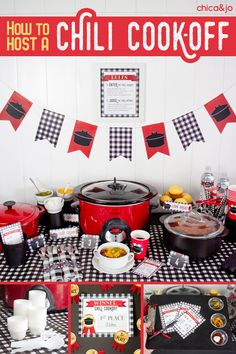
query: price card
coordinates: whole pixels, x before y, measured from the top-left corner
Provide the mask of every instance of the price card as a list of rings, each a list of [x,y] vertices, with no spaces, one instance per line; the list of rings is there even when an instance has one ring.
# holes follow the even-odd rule
[[[23,234],[21,226],[22,225],[18,222],[16,223],[1,227],[0,229],[0,233],[2,240],[3,244],[10,245],[18,244],[23,242],[24,240]]]
[[[40,248],[45,246],[46,244],[45,238],[43,234],[41,234],[33,238],[27,240],[28,246],[31,252],[32,250],[32,252],[38,250]]]
[[[150,259],[146,258],[132,271],[133,273],[144,277],[149,278],[155,274],[163,265],[163,263],[158,260]]]
[[[168,258],[167,264],[173,267],[181,270],[185,270],[186,266],[189,264],[189,256],[173,251],[171,251]]]

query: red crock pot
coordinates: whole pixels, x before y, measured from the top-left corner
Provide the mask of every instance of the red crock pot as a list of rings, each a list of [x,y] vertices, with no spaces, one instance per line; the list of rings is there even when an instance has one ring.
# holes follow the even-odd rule
[[[80,226],[83,233],[90,234],[101,235],[102,241],[116,241],[121,242],[130,237],[130,231],[137,229],[146,229],[149,227],[150,209],[150,201],[158,192],[152,187],[141,183],[122,180],[107,180],[82,184],[74,189],[74,196],[78,201],[72,204],[79,207],[79,212]]]
[[[68,308],[68,288],[67,284],[50,284],[44,285],[39,284],[35,285],[17,284],[10,284],[4,286],[4,301],[7,307],[12,309],[14,300],[19,299],[28,299],[28,292],[31,290],[41,290],[46,292],[46,296],[48,301],[48,311],[50,312],[60,311],[64,310]]]
[[[30,204],[22,203],[17,203],[14,201],[8,201],[0,205],[0,227],[19,222],[21,223],[22,229],[27,237],[32,237],[37,235],[38,231],[38,220],[41,215],[45,212],[44,208],[40,206],[35,206]]]

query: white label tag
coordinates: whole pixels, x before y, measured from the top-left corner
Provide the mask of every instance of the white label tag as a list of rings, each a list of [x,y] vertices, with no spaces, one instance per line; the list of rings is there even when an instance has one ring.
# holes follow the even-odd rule
[[[79,223],[79,218],[78,214],[64,214],[63,217],[64,217],[64,221],[69,222]]]
[[[69,227],[71,228],[54,229],[50,230],[49,232],[50,238],[55,239],[65,238],[72,237],[78,237],[79,231],[78,227]]]
[[[173,202],[165,202],[164,205],[164,209],[167,209],[172,211],[183,212],[188,212],[192,210],[192,204],[179,203]]]

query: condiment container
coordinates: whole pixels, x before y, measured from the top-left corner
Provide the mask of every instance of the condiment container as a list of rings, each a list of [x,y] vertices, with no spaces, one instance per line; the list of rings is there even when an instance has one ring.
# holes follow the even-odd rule
[[[17,340],[21,340],[25,338],[28,327],[28,321],[27,317],[23,316],[12,316],[7,318],[7,326],[12,339]]]
[[[13,305],[13,312],[14,316],[23,316],[27,317],[28,313],[28,310],[31,306],[32,308],[32,302],[30,300],[22,299],[15,299]]]
[[[43,333],[46,327],[47,321],[47,310],[45,307],[41,307],[31,306],[33,307],[29,308],[28,313],[29,329],[32,335],[36,335],[34,336],[40,335]]]
[[[29,293],[29,299],[32,303],[33,306],[46,307],[46,292],[45,292],[41,290],[30,290]]]

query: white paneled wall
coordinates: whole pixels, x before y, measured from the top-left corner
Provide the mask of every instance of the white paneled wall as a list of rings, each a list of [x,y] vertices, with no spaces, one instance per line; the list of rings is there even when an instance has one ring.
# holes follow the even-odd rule
[[[236,132],[236,124],[228,124],[221,136],[202,105],[229,87],[236,81],[236,58],[202,58],[194,64],[185,63],[180,58],[170,57],[121,57],[86,58],[66,57],[35,58],[19,57],[5,58],[0,56],[0,109],[2,109],[11,93],[10,87],[19,91],[34,103],[19,129],[15,132],[9,122],[0,120],[0,151],[1,161],[0,184],[0,202],[10,199],[32,202],[34,189],[28,180],[29,176],[37,179],[46,186],[55,188],[69,182],[75,185],[86,181],[115,176],[150,183],[156,186],[161,193],[169,184],[176,183],[182,184],[186,189],[198,196],[200,176],[206,165],[211,165],[217,178],[223,172],[227,172],[232,183],[236,183],[236,166],[234,162],[234,151]],[[206,141],[205,143],[193,143],[188,150],[184,151],[172,124],[168,123],[166,127],[171,157],[159,153],[147,161],[141,129],[134,129],[133,146],[133,162],[127,161],[121,157],[109,163],[108,130],[104,128],[98,129],[90,159],[86,158],[80,151],[66,154],[74,124],[73,120],[78,119],[99,125],[99,103],[94,88],[98,83],[94,74],[95,64],[110,62],[144,63],[146,67],[146,124],[170,120],[193,109],[198,108],[196,115]],[[195,8],[202,1],[188,0],[63,0],[0,0],[0,15],[66,15],[75,14],[81,7],[90,7],[95,9],[99,15],[117,14],[128,15],[199,15]],[[44,107],[66,115],[71,120],[65,120],[56,150],[46,141],[34,141],[41,114]],[[236,113],[236,86],[225,93]],[[219,4],[219,1],[210,0],[211,4]],[[229,3],[227,0],[220,3]],[[220,13],[210,13],[216,15]]]

